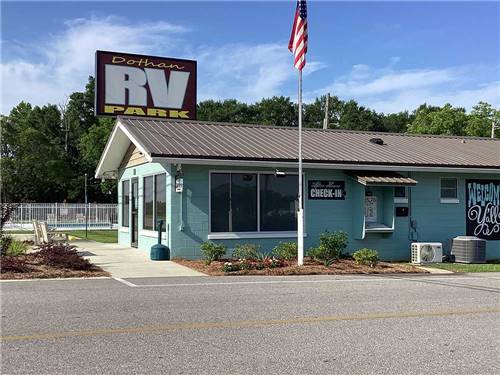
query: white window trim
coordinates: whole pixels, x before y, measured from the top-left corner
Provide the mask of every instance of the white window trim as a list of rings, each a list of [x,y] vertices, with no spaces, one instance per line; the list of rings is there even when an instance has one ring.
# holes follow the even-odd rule
[[[440,203],[447,204],[455,204],[460,203],[458,196],[459,192],[459,179],[455,177],[441,177],[440,180],[439,193],[440,199]],[[456,182],[456,191],[457,197],[455,198],[445,198],[441,197],[442,189],[442,180],[445,179],[449,180],[454,179]]]
[[[241,232],[211,232],[211,175],[219,173],[250,174],[257,174],[257,228],[260,228],[260,174],[270,174],[274,175],[275,171],[263,170],[230,170],[224,169],[220,170],[216,169],[217,170],[209,170],[208,197],[208,204],[209,208],[208,213],[208,227],[209,231],[208,235],[208,239],[232,239],[255,238],[280,238],[297,237],[297,231],[263,231]],[[304,210],[304,237],[308,236],[305,232],[306,228],[306,218],[305,214],[306,210],[306,196],[305,192],[307,189],[305,188],[302,195],[302,198]],[[285,171],[287,175],[298,175],[298,172],[291,172]],[[306,187],[305,173],[303,171],[303,187]]]
[[[394,203],[401,204],[407,204],[408,202],[408,198],[406,197],[394,197]]]
[[[158,236],[158,231],[146,230],[140,230],[139,232],[139,236],[150,237],[157,238]],[[166,232],[163,232],[162,235],[162,239],[165,240],[166,240]]]
[[[208,240],[217,239],[250,239],[273,238],[297,238],[297,231],[271,231],[267,232],[263,231],[261,232],[217,232],[208,234]],[[306,233],[304,233],[304,237],[308,237]]]
[[[441,198],[440,201],[440,203],[447,204],[456,204],[460,203],[460,200],[457,198]]]
[[[144,190],[144,182],[145,178],[149,177],[153,177],[153,228],[156,228],[156,224],[157,220],[156,215],[156,176],[160,175],[165,174],[165,181],[167,184],[168,176],[167,172],[159,172],[161,173],[153,172],[155,173],[150,173],[142,175],[142,180],[143,192]],[[142,227],[143,225],[142,231],[147,232],[153,232],[157,234],[157,230],[144,229],[144,210],[145,206],[144,201],[144,194],[141,196],[142,200],[142,213],[143,211],[142,220],[143,220]],[[166,186],[165,187],[166,203],[168,199]],[[165,217],[165,226],[167,225],[167,221]]]

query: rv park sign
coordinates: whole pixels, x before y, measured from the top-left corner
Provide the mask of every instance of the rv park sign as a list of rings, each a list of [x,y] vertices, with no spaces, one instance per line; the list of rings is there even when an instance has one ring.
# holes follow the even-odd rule
[[[99,116],[116,116],[120,115],[144,117],[173,118],[180,119],[196,119],[196,61],[121,53],[117,52],[96,51],[96,71],[95,114]]]

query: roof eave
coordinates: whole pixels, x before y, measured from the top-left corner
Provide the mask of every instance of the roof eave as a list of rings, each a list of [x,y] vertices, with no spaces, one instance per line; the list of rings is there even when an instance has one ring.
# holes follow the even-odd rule
[[[340,162],[313,162],[303,161],[303,167],[311,169],[368,170],[376,170],[405,171],[436,172],[475,173],[481,173],[500,174],[500,166],[496,167],[476,166],[456,166],[434,165],[415,165],[393,164],[354,162],[350,163]],[[210,165],[229,165],[253,167],[263,167],[274,168],[278,167],[289,168],[297,168],[298,164],[296,160],[264,159],[258,159],[202,158],[151,154],[152,162],[161,162],[187,164]]]

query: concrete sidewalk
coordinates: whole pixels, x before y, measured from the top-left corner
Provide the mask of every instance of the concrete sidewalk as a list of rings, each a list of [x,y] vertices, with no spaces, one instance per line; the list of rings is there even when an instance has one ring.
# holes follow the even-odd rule
[[[171,261],[151,261],[149,257],[149,252],[119,245],[114,243],[102,243],[91,241],[80,240],[70,241],[70,244],[77,246],[77,250],[86,258],[93,263],[117,278],[152,277],[167,277],[190,276],[206,276],[206,275]]]

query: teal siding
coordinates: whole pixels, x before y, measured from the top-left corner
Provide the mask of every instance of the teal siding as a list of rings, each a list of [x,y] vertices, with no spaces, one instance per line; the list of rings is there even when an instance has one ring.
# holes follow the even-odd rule
[[[417,186],[411,188],[411,217],[416,223],[416,231],[410,229],[410,217],[394,217],[395,227],[393,233],[368,233],[363,237],[363,220],[364,212],[363,203],[365,188],[348,177],[342,170],[305,170],[305,187],[309,179],[345,180],[347,196],[345,200],[305,200],[305,230],[307,234],[305,241],[306,250],[317,245],[319,236],[323,231],[345,230],[349,236],[349,244],[348,251],[352,252],[360,248],[367,247],[378,250],[382,258],[390,260],[408,260],[411,240],[435,242],[442,242],[446,251],[449,251],[449,240],[456,236],[465,234],[465,178],[495,178],[495,175],[428,173],[411,173],[411,176],[419,182]],[[174,187],[175,166],[164,167],[159,164],[147,164],[125,170],[120,179],[132,177],[133,169],[139,178],[139,228],[142,228],[142,175],[167,171],[167,223],[169,227],[168,244],[174,257],[196,258],[200,256],[200,244],[208,239],[209,227],[209,170],[225,170],[275,171],[274,169],[191,165],[183,165],[184,181],[184,193],[176,193]],[[378,198],[378,215],[387,225],[391,224],[395,206],[406,206],[406,204],[393,203],[393,189],[389,187],[370,188]],[[459,203],[448,204],[440,203],[440,177],[458,177]],[[270,251],[279,241],[291,241],[295,238],[264,239],[213,240],[228,246],[230,253],[236,244],[247,243],[258,243],[263,251]],[[489,241],[487,245],[488,258],[500,258],[500,241]],[[139,236],[139,247],[146,250],[157,241],[154,237]],[[130,233],[119,233],[120,244],[130,244]],[[118,200],[121,204],[121,193]]]
[[[169,197],[171,192],[171,184],[170,167],[162,165],[158,163],[148,163],[141,165],[128,168],[121,171],[118,189],[119,217],[119,226],[118,241],[120,245],[130,246],[131,242],[131,215],[129,212],[129,231],[125,233],[121,225],[122,221],[122,209],[121,205],[122,201],[121,182],[124,180],[129,180],[135,177],[138,177],[138,206],[139,210],[138,219],[138,248],[146,250],[150,250],[151,246],[157,243],[157,231],[145,231],[142,229],[143,225],[143,177],[150,175],[163,173],[167,174],[166,179],[167,183],[166,190],[166,232],[163,238],[162,243],[170,245],[170,225],[171,210]]]

